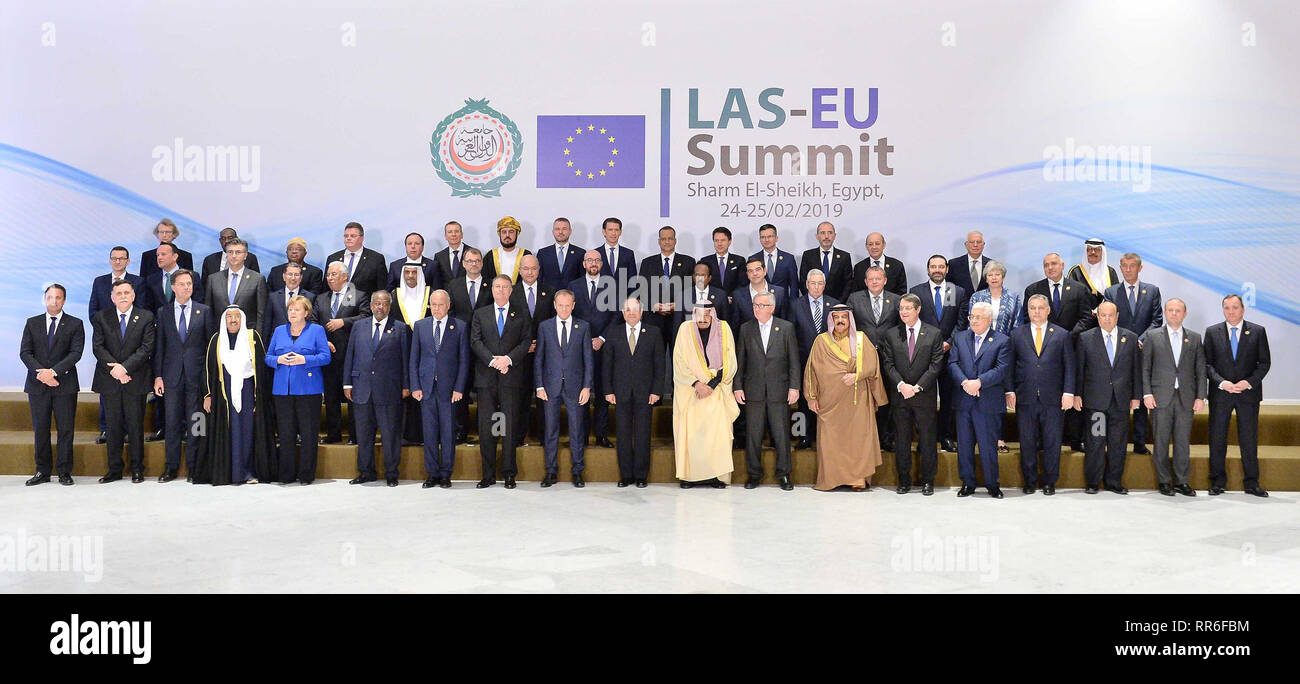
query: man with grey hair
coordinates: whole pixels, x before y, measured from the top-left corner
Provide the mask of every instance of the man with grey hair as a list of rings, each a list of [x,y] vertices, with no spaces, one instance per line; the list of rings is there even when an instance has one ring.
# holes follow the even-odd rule
[[[1138,279],[1142,268],[1142,257],[1134,252],[1128,252],[1120,258],[1120,268],[1123,279],[1105,290],[1104,301],[1115,302],[1118,312],[1118,327],[1131,331],[1140,337],[1149,330],[1162,327],[1164,323],[1161,293],[1157,285]],[[1135,454],[1150,454],[1146,445],[1150,432],[1149,414],[1144,404],[1140,404],[1132,413],[1133,430],[1132,441]]]
[[[1154,430],[1154,460],[1160,494],[1173,497],[1175,492],[1188,496],[1196,496],[1189,484],[1190,468],[1190,437],[1195,413],[1202,409],[1207,395],[1206,358],[1200,335],[1183,327],[1187,307],[1181,299],[1171,298],[1165,303],[1164,312],[1166,325],[1147,332],[1142,348],[1143,402],[1151,413]],[[1172,446],[1172,473],[1170,467]]]
[[[797,338],[800,368],[806,368],[816,336],[826,331],[831,307],[841,302],[825,293],[825,275],[818,267],[807,271],[804,281],[803,295],[791,301],[790,309]],[[797,449],[810,449],[815,444],[817,416],[807,407],[806,398],[800,395],[797,410],[803,418],[792,423],[793,435],[798,438]]]
[[[265,278],[247,264],[249,256],[247,241],[234,237],[225,242],[225,255],[227,267],[206,280],[206,294],[203,300],[213,311],[221,312],[231,305],[238,306],[245,314],[247,323],[251,330],[263,330],[263,316],[267,309],[268,291]]]
[[[969,330],[954,334],[948,370],[959,389],[954,391],[959,471],[962,482],[958,497],[967,497],[975,492],[976,484],[974,464],[975,447],[978,446],[985,487],[992,498],[1003,498],[998,479],[998,442],[1005,405],[1004,392],[1012,366],[1012,352],[1009,337],[991,328],[993,316],[992,305],[986,302],[973,304],[969,312]]]
[[[972,230],[967,233],[964,245],[966,252],[949,260],[949,270],[948,279],[955,284],[963,288],[970,294],[989,287],[984,272],[987,265],[992,259],[984,255],[985,241],[984,235],[979,230]]]
[[[358,321],[371,315],[369,304],[369,294],[358,290],[350,280],[345,266],[341,261],[329,262],[326,271],[327,291],[316,295],[311,314],[312,321],[324,326],[331,353],[330,363],[323,368],[325,414],[327,431],[322,443],[327,444],[342,442],[341,426],[342,418],[341,404],[345,399],[343,389],[343,366],[353,325]],[[348,444],[356,444],[353,416],[349,410],[348,429]]]
[[[193,271],[193,255],[175,245],[174,241],[180,234],[180,230],[170,218],[161,218],[154,228],[152,233],[158,240],[160,244],[171,244],[176,250],[176,261],[180,268]],[[161,270],[157,263],[157,248],[142,253],[139,274],[141,278],[148,280],[151,275]],[[154,302],[161,306],[162,302]],[[197,272],[194,277],[198,277]]]
[[[802,377],[795,331],[789,322],[775,316],[776,296],[769,291],[754,295],[752,307],[753,318],[742,325],[736,340],[737,378],[734,396],[746,415],[746,461],[749,478],[745,485],[746,489],[755,489],[763,479],[762,442],[765,427],[770,435],[776,454],[775,475],[782,489],[788,491],[794,488],[790,480],[791,462],[789,427],[789,406],[798,400]]]

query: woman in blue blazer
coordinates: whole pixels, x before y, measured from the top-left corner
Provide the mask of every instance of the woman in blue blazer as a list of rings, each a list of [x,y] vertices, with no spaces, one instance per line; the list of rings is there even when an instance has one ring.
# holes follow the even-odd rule
[[[999,261],[993,260],[985,265],[984,272],[988,287],[973,294],[970,299],[969,306],[981,302],[990,304],[994,310],[992,329],[1009,336],[1014,328],[1019,325],[1019,316],[1021,309],[1021,293],[1004,289],[1004,280],[1006,273],[1006,266]],[[1004,440],[998,439],[998,450],[1003,453],[1010,452]]]
[[[292,298],[287,306],[287,323],[276,328],[267,347],[265,364],[274,369],[272,393],[276,411],[279,445],[279,480],[287,484],[296,478],[303,485],[310,484],[315,478],[323,388],[323,375],[321,367],[329,364],[331,357],[325,330],[321,325],[307,321],[313,308],[310,299],[300,295]],[[301,440],[301,452],[295,460],[295,444]]]

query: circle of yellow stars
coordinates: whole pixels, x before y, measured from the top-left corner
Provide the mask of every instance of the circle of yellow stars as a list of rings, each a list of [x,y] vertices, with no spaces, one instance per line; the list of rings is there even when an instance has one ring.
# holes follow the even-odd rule
[[[566,166],[574,169],[575,176],[581,177],[585,175],[587,179],[593,180],[598,176],[606,176],[607,169],[600,169],[596,172],[590,171],[585,173],[575,165],[573,160],[566,160]],[[602,127],[598,131],[599,135],[605,137],[607,142],[611,144],[615,143],[615,137],[607,134],[607,129]],[[575,134],[566,137],[566,142],[572,144],[575,140],[575,135],[580,136],[584,134],[583,128],[575,128]],[[598,133],[594,125],[590,124],[584,129],[588,133]],[[619,153],[618,147],[612,147],[610,153],[611,157],[616,157]],[[607,162],[607,167],[611,168],[615,167],[615,160],[611,158]],[[571,154],[571,150],[566,147],[562,153],[567,156]]]

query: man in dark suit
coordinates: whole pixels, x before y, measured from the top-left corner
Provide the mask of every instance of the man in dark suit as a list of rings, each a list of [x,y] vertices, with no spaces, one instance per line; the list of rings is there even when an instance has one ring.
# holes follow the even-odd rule
[[[177,248],[169,243],[162,243],[153,251],[157,268],[145,278],[145,296],[141,302],[147,302],[150,310],[169,306],[173,300],[171,281],[172,275],[180,271]],[[146,433],[146,442],[156,441],[163,438],[164,429],[167,422],[164,399],[152,392],[147,398],[146,406],[152,404],[154,408],[154,431]],[[198,289],[198,284],[192,282],[197,276],[191,272],[192,293]],[[201,294],[196,299],[201,301]]]
[[[268,292],[264,277],[259,273],[246,266],[248,244],[238,237],[227,242],[227,259],[228,269],[216,273],[206,281],[206,294],[203,300],[214,312],[223,312],[231,303],[237,306],[245,313],[247,322],[252,330],[263,330],[263,315],[267,308]]]
[[[92,349],[97,361],[92,389],[104,398],[107,426],[108,472],[99,480],[102,484],[122,479],[124,441],[128,443],[133,484],[143,482],[143,419],[144,399],[150,388],[150,358],[155,344],[155,329],[153,313],[135,306],[135,290],[128,281],[121,281],[112,286],[114,307],[100,311],[93,323]]]
[[[884,268],[873,266],[866,270],[865,279],[866,289],[860,290],[850,295],[847,304],[852,308],[857,329],[864,332],[879,351],[881,345],[882,335],[899,324],[898,309],[899,295],[889,292],[886,288],[888,277]],[[891,404],[886,404],[877,408],[877,423],[882,449],[893,452],[894,444],[892,431]]]
[[[283,265],[283,269],[280,274],[282,282],[282,287],[269,293],[267,303],[267,310],[265,315],[261,332],[264,342],[270,340],[276,328],[289,322],[287,313],[288,303],[294,296],[304,295],[310,300],[314,299],[317,294],[306,289],[303,285],[303,267],[296,263],[291,262]]]
[[[653,406],[663,394],[665,370],[665,348],[658,330],[641,322],[642,312],[640,301],[629,297],[623,305],[623,325],[615,327],[609,339],[600,352],[603,367],[608,369],[601,390],[607,403],[614,405],[615,421],[620,431],[617,449],[620,478],[617,487],[626,487],[634,483],[640,489],[649,485],[651,422]]]
[[[469,328],[467,324],[450,316],[450,298],[445,290],[436,290],[431,294],[429,303],[430,315],[416,322],[413,330],[409,366],[409,383],[414,398],[420,402],[423,426],[426,479],[422,488],[440,487],[445,489],[452,486],[457,425],[452,406],[462,401],[472,360],[469,347]]]
[[[179,468],[182,442],[185,446],[187,480],[191,480],[194,473],[200,444],[199,431],[193,429],[192,422],[202,409],[202,400],[206,393],[206,358],[208,343],[220,324],[217,318],[206,305],[193,300],[194,273],[180,268],[170,277],[173,300],[158,307],[155,314],[156,330],[153,360],[153,392],[166,405],[163,412],[166,452],[165,466],[159,482],[169,482],[175,479]]]
[[[921,302],[921,320],[938,328],[943,336],[945,354],[949,351],[954,333],[968,327],[968,309],[970,293],[946,280],[948,269],[946,258],[936,254],[927,260],[927,281],[912,288],[911,293],[916,295]],[[938,435],[942,448],[949,452],[957,451],[954,440],[956,425],[952,405],[956,390],[949,373],[941,373],[939,379],[940,406],[938,420]]]
[[[358,475],[349,484],[362,484],[376,480],[374,437],[377,426],[383,442],[386,485],[397,487],[401,452],[400,429],[404,399],[410,395],[408,369],[410,332],[406,324],[391,316],[392,296],[387,290],[380,290],[370,294],[369,305],[372,316],[358,320],[352,327],[342,368],[343,393],[351,403],[358,445],[357,460]]]
[[[533,363],[537,345],[537,324],[555,315],[554,291],[540,282],[540,264],[536,255],[528,254],[520,257],[519,278],[512,291],[511,303],[515,310],[527,311],[533,326],[530,335],[533,341],[523,365],[525,385],[519,401],[522,411],[516,440],[518,446],[524,446],[530,429],[540,440],[544,435],[544,402],[535,396],[533,376]]]
[[[1159,286],[1138,279],[1143,264],[1140,255],[1130,252],[1122,256],[1120,263],[1123,281],[1107,288],[1103,300],[1115,303],[1118,308],[1118,326],[1133,332],[1140,338],[1149,330],[1163,326],[1163,308]],[[1150,432],[1149,413],[1140,401],[1138,408],[1132,412],[1134,454],[1150,454],[1146,445]]]
[[[604,238],[604,242],[599,249],[602,260],[601,273],[614,278],[616,284],[621,288],[631,283],[636,274],[637,265],[633,250],[619,245],[622,232],[622,221],[617,218],[611,217],[605,219],[602,224],[602,234]]]
[[[803,290],[805,294],[793,300],[790,307],[791,317],[797,339],[800,369],[806,368],[815,337],[827,330],[830,308],[841,302],[824,294],[825,278],[820,269],[814,269],[807,274]],[[795,436],[799,438],[796,449],[811,449],[816,439],[817,417],[807,406],[806,399],[801,392],[797,409],[803,419],[793,424]]]
[[[607,330],[617,328],[619,317],[616,311],[617,301],[616,284],[610,276],[602,274],[603,260],[597,250],[589,250],[584,257],[584,276],[570,283],[568,289],[575,295],[575,316],[589,324],[593,352],[599,352],[606,341],[605,334]],[[589,424],[595,437],[594,442],[598,447],[611,448],[615,445],[608,440],[608,405],[603,395],[598,393],[591,402],[593,415]],[[602,386],[604,370],[601,356],[596,354],[593,358],[593,386]]]
[[[975,450],[978,446],[985,487],[992,498],[1003,498],[999,483],[998,443],[1006,401],[1004,397],[1012,361],[1010,341],[1007,336],[991,328],[993,313],[991,303],[979,302],[969,312],[970,331],[955,334],[950,352],[948,370],[959,389],[955,392],[959,473],[963,484],[957,495],[963,498],[972,495],[976,488],[974,461]]]
[[[766,269],[760,257],[751,257],[746,264],[746,272],[748,283],[738,288],[731,293],[733,319],[727,321],[737,329],[749,320],[754,320],[753,307],[754,297],[764,292],[772,292],[775,298],[775,317],[787,319],[788,295],[785,289],[771,284],[766,280]]]
[[[1104,302],[1098,306],[1097,319],[1098,327],[1079,334],[1076,353],[1077,363],[1076,382],[1082,389],[1074,398],[1074,407],[1084,413],[1088,427],[1085,431],[1086,451],[1084,465],[1086,494],[1097,494],[1103,483],[1107,490],[1119,494],[1127,494],[1122,482],[1125,465],[1129,414],[1139,403],[1141,391],[1141,366],[1137,333],[1117,326],[1118,310],[1114,302]]]
[[[193,271],[193,254],[174,245],[174,241],[179,235],[179,230],[169,218],[162,218],[152,232],[161,244],[172,244],[177,254],[177,262],[181,268]],[[152,249],[142,253],[139,274],[142,279],[148,280],[149,276],[158,271],[157,250]]]
[[[845,303],[852,287],[853,267],[851,253],[835,247],[836,232],[833,224],[827,221],[817,225],[816,236],[819,246],[802,252],[800,266],[800,280],[806,281],[808,272],[814,269],[821,269],[826,280],[825,294]]]
[[[342,262],[348,275],[348,282],[360,292],[368,295],[379,290],[387,290],[387,263],[383,253],[364,247],[364,228],[358,222],[349,222],[345,227],[343,234],[345,248],[330,255],[325,262],[328,269],[329,263]]]
[[[1050,306],[1048,321],[1074,335],[1076,328],[1080,331],[1087,327],[1086,320],[1093,316],[1091,300],[1086,286],[1064,277],[1064,265],[1059,254],[1049,253],[1044,257],[1043,268],[1045,278],[1029,285],[1025,290],[1021,321],[1022,326],[1028,322],[1028,301],[1035,293],[1045,296]],[[1082,412],[1072,411],[1072,407],[1067,411],[1063,431],[1063,439],[1073,450],[1082,451]],[[1078,328],[1081,322],[1085,324],[1082,328]]]
[[[659,254],[647,256],[640,264],[639,276],[646,282],[649,307],[642,320],[658,328],[661,336],[669,339],[667,347],[670,354],[675,338],[674,323],[682,309],[685,289],[693,276],[695,258],[675,252],[677,241],[675,229],[670,226],[663,226],[658,233]]]
[[[568,283],[582,276],[582,260],[586,250],[570,243],[572,231],[570,219],[559,217],[554,220],[552,232],[555,242],[538,250],[537,255],[540,265],[542,284],[554,291],[565,288]]]
[[[912,486],[912,467],[911,444],[914,429],[917,436],[917,451],[920,462],[920,480],[923,495],[932,495],[938,460],[937,441],[938,378],[944,373],[945,340],[938,328],[921,320],[922,300],[910,292],[899,299],[900,325],[882,335],[881,352],[884,376],[893,408],[895,455],[898,478],[897,494],[907,494]]]
[[[348,272],[342,262],[334,261],[326,268],[326,279],[329,289],[315,297],[311,319],[324,327],[331,353],[330,363],[323,368],[324,384],[324,398],[327,434],[321,443],[328,444],[342,442],[340,425],[342,413],[341,404],[345,400],[343,370],[353,325],[358,321],[370,316],[369,294],[359,291],[348,279]],[[349,444],[356,444],[355,416],[350,410],[348,424]]]
[[[454,279],[465,277],[465,270],[461,262],[468,250],[474,249],[469,245],[463,242],[463,229],[460,223],[456,221],[449,221],[443,229],[448,246],[438,251],[433,257],[436,265],[438,281],[442,283],[445,290]],[[482,265],[480,252],[480,261],[479,268],[481,272]]]
[[[92,284],[92,289],[89,301],[89,314],[88,319],[93,327],[98,313],[102,310],[114,308],[112,290],[115,283],[125,281],[131,284],[134,291],[140,294],[142,300],[148,299],[148,291],[143,277],[126,272],[130,262],[129,250],[122,246],[115,246],[110,251],[110,273],[96,277]],[[104,444],[107,439],[106,434],[105,399],[101,394],[99,413],[99,433],[95,444]],[[147,309],[144,301],[140,305]]]
[[[1007,407],[1016,411],[1021,446],[1022,490],[1025,494],[1035,493],[1041,478],[1043,494],[1053,496],[1058,478],[1063,425],[1063,411],[1073,407],[1077,367],[1074,357],[1074,345],[1067,330],[1049,320],[1049,300],[1045,295],[1035,294],[1028,305],[1030,324],[1016,327],[1011,334],[1012,357],[1014,372],[1006,393]],[[1038,468],[1040,450],[1042,454],[1043,473],[1040,479]]]
[[[76,368],[84,350],[84,331],[82,321],[63,311],[67,290],[58,283],[47,286],[44,293],[46,313],[28,318],[20,343],[20,358],[27,369],[24,390],[28,397],[35,441],[35,475],[24,483],[29,486],[48,482],[53,471],[57,468],[59,484],[73,485],[72,477],[76,403],[79,381]],[[57,462],[52,457],[50,439],[51,415],[57,426]]]
[[[984,271],[985,266],[993,260],[982,254],[985,247],[985,239],[981,231],[968,231],[964,245],[966,250],[964,254],[950,259],[948,263],[949,267],[948,279],[971,294],[988,287]]]
[[[753,298],[752,319],[742,325],[736,341],[736,375],[734,395],[746,414],[746,460],[748,475],[745,489],[755,489],[763,479],[762,443],[765,426],[776,453],[775,475],[782,490],[792,491],[789,422],[791,405],[797,402],[802,384],[802,366],[799,361],[797,340],[793,326],[786,320],[774,316],[775,296],[769,292],[761,292]],[[761,258],[754,257],[750,264],[762,265]]]
[[[513,310],[509,302],[512,285],[509,276],[497,276],[492,283],[492,304],[475,310],[471,327],[470,347],[479,369],[475,376],[478,393],[478,426],[482,464],[482,478],[476,486],[481,489],[496,483],[496,448],[499,425],[504,426],[500,472],[504,476],[506,489],[514,489],[517,470],[515,433],[518,429],[518,405],[524,378],[523,363],[532,342],[531,334],[532,326],[526,311]]]
[[[729,252],[732,241],[732,233],[728,228],[719,226],[713,230],[712,236],[715,252],[698,260],[698,263],[706,264],[709,268],[713,285],[721,289],[728,294],[745,282],[745,267],[746,259],[740,255]],[[725,320],[729,320],[720,309],[717,313]]]
[[[465,322],[466,327],[472,322],[474,311],[490,305],[492,301],[489,281],[482,277],[483,258],[481,252],[460,242],[460,248],[451,250],[453,255],[460,254],[456,263],[457,277],[445,282],[449,295],[451,316]],[[468,389],[462,399],[455,404],[457,427],[456,443],[468,443]],[[467,387],[474,387],[477,364],[469,364]],[[459,226],[448,224],[448,235],[459,235]],[[442,263],[441,258],[435,258],[438,263]]]
[[[1210,495],[1223,494],[1227,480],[1226,465],[1227,439],[1231,415],[1235,409],[1237,416],[1237,431],[1243,474],[1243,489],[1247,493],[1266,498],[1268,492],[1259,484],[1258,443],[1258,420],[1260,403],[1262,399],[1262,380],[1271,367],[1271,357],[1266,329],[1262,325],[1244,320],[1245,307],[1241,295],[1229,294],[1222,302],[1225,321],[1212,326],[1205,332],[1204,349],[1209,386],[1210,440]]]
[[[405,257],[392,261],[389,265],[386,285],[386,289],[391,292],[399,287],[403,279],[403,271],[409,263],[419,263],[424,274],[424,282],[431,290],[442,289],[445,285],[440,279],[439,268],[434,260],[424,255],[425,242],[421,233],[411,231],[404,239]]]
[[[543,403],[545,418],[544,449],[545,475],[540,486],[548,488],[557,482],[561,407],[567,409],[572,481],[575,487],[584,487],[583,472],[585,468],[585,429],[586,405],[591,397],[593,385],[593,359],[590,324],[573,317],[575,302],[573,292],[561,289],[554,297],[555,315],[535,325],[536,353],[533,362],[533,375],[536,395]]]
[[[674,317],[672,325],[663,334],[676,338],[676,332],[682,323],[691,315],[694,305],[697,301],[706,300],[712,303],[720,320],[730,320],[731,310],[727,293],[719,287],[713,285],[713,270],[705,260],[697,261],[693,269],[692,287],[683,293],[684,297],[682,306],[674,312]]]
[[[210,277],[218,272],[229,268],[226,253],[226,247],[229,242],[239,238],[236,230],[230,226],[219,232],[220,251],[207,255],[203,261],[200,279],[200,284],[206,284]],[[251,271],[261,273],[256,255],[249,252],[244,265]],[[211,306],[212,302],[206,302]],[[247,252],[247,242],[245,246]]]
[[[284,273],[289,264],[295,264],[299,267],[300,277],[300,287],[310,297],[320,293],[327,289],[322,269],[305,261],[307,253],[307,244],[304,239],[295,237],[289,240],[286,247],[286,262],[273,267],[266,277],[268,290],[273,291],[280,290],[285,286]]]
[[[1153,460],[1157,474],[1159,493],[1173,497],[1175,492],[1194,497],[1196,492],[1189,486],[1190,466],[1190,436],[1195,413],[1202,410],[1207,393],[1206,358],[1200,335],[1183,327],[1187,307],[1181,299],[1171,298],[1165,302],[1164,313],[1166,325],[1147,332],[1142,345],[1143,401],[1150,411],[1154,430]],[[1172,473],[1170,467],[1172,446]]]
[[[801,283],[795,257],[791,253],[783,251],[778,248],[778,234],[775,226],[769,223],[759,227],[759,239],[762,249],[749,258],[758,257],[763,260],[767,273],[768,280],[772,285],[781,287],[786,289],[791,298],[797,298],[802,294]]]
[[[866,237],[865,245],[869,255],[854,266],[850,294],[864,289],[867,270],[873,267],[881,268],[887,278],[883,289],[899,296],[907,292],[907,277],[904,264],[898,259],[883,255],[886,243],[883,234],[875,231]],[[966,288],[967,292],[971,292],[970,288]]]

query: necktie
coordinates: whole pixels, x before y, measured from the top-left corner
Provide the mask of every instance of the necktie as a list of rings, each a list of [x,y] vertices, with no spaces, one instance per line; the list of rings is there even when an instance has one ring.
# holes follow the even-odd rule
[[[1135,285],[1129,285],[1129,299],[1130,311],[1136,316],[1136,289]]]
[[[980,261],[977,259],[971,261],[971,279],[972,287],[976,287],[978,285],[980,277],[979,272]]]
[[[610,247],[608,251],[609,251],[609,267],[610,273],[612,276],[615,272],[617,262],[616,261],[616,252],[614,247]]]
[[[57,318],[52,316],[51,315],[47,335],[47,347],[52,348],[56,330]],[[1235,356],[1235,336],[1234,338],[1234,358]]]
[[[560,344],[562,350],[567,350],[569,343],[569,336],[567,330],[567,321],[561,321],[561,335]]]
[[[228,302],[232,304],[235,303],[236,295],[238,288],[240,278],[233,273],[229,273],[230,284]]]
[[[557,262],[559,267],[561,271],[563,271],[567,255],[565,246],[558,246],[557,249]]]
[[[816,299],[812,301],[813,307],[813,316],[815,332],[819,334],[822,332],[823,323],[822,312],[822,308],[820,299]]]
[[[442,321],[435,321],[435,326],[433,342],[434,342],[435,352],[439,351],[442,339],[441,326]]]
[[[332,297],[331,310],[331,318],[337,318],[339,308],[340,300],[340,296],[339,292],[335,292]]]
[[[1106,333],[1106,349],[1110,365],[1114,365],[1115,358],[1113,337],[1112,333]]]
[[[381,323],[377,322],[375,324],[375,330],[372,339],[372,347],[376,349],[380,341],[381,329]]]
[[[974,335],[974,355],[978,356],[982,343],[984,339],[982,335],[974,334],[972,330],[972,332]]]
[[[1052,312],[1058,312],[1060,309],[1060,283],[1053,284],[1053,291]]]
[[[292,291],[288,291],[286,295],[285,304],[287,310],[289,302],[292,300],[296,293]]]
[[[934,304],[936,321],[941,321],[943,314],[943,307],[942,286],[934,286]]]
[[[126,326],[126,314],[121,312],[120,317],[120,334],[123,339],[125,338]]]
[[[349,276],[349,280],[351,280],[353,275],[353,266],[355,259],[355,254],[350,252],[347,265],[347,269]]]
[[[169,302],[172,300],[172,294],[169,275],[165,271],[162,275],[162,283],[164,295],[164,299]]]
[[[671,276],[670,267],[670,262],[669,258],[665,257],[664,260],[663,270],[663,274],[665,278],[669,278]]]
[[[915,345],[914,328],[908,326],[908,357],[910,362],[913,359],[915,350]]]
[[[873,311],[874,319],[878,322],[881,316],[881,297],[877,295],[873,297]]]
[[[589,305],[594,309],[595,305],[596,293],[596,281],[590,279],[589,284],[590,288],[589,299]]]
[[[1042,346],[1042,328],[1038,326],[1034,326],[1034,342],[1036,354],[1041,356]]]
[[[1181,353],[1181,331],[1171,331],[1170,336],[1175,369],[1178,367]],[[1177,372],[1175,372],[1175,389],[1179,389],[1179,382],[1177,376]]]
[[[724,286],[726,273],[726,263],[725,256],[721,255],[717,257],[719,265],[719,278],[720,286]]]
[[[630,330],[628,339],[629,343],[630,353],[634,354],[636,349],[636,328],[634,327]]]
[[[535,310],[535,305],[536,301],[535,296],[535,291],[533,287],[528,287],[527,290],[528,292],[527,303],[530,316],[534,314]]]
[[[1234,325],[1231,329],[1230,346],[1234,362],[1237,358],[1238,352],[1238,342],[1239,342],[1237,329]]]
[[[452,250],[451,267],[451,274],[454,278],[458,273],[460,262],[458,256],[459,250]]]
[[[479,288],[477,281],[471,280],[469,283],[468,291],[471,311],[476,307],[476,300]]]
[[[775,261],[772,255],[768,253],[768,273],[774,276],[775,274]]]
[[[823,251],[822,267],[823,273],[826,277],[829,277],[829,259],[830,251]]]
[[[497,327],[498,337],[499,337],[503,334],[505,322],[504,317],[504,307],[498,307]]]
[[[188,328],[185,310],[187,305],[183,303],[180,307],[180,320],[178,330],[179,338],[182,344],[186,341],[188,333],[187,328]]]

